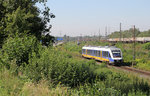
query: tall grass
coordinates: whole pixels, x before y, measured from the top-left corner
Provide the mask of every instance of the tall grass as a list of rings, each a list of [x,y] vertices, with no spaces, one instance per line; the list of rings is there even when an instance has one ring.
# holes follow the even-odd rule
[[[138,78],[129,77],[129,76],[123,73],[115,72],[111,70],[107,69],[107,66],[103,64],[99,66],[94,60],[87,61],[85,60],[74,59],[70,53],[71,52],[80,52],[82,44],[78,46],[74,43],[72,44],[62,45],[63,48],[57,47],[58,48],[48,47],[43,47],[37,42],[33,42],[32,38],[25,42],[22,38],[17,37],[14,41],[17,42],[17,40],[24,44],[17,43],[15,44],[12,39],[11,43],[14,43],[10,45],[10,41],[8,41],[8,46],[6,42],[6,44],[10,49],[3,47],[4,49],[1,50],[0,59],[1,68],[0,75],[0,91],[3,96],[17,96],[21,95],[26,96],[56,96],[60,95],[64,96],[69,95],[85,96],[83,95],[92,96],[117,96],[140,95],[146,95],[148,96],[150,91],[150,87],[147,82]],[[30,42],[32,48],[36,47],[36,51],[35,49],[30,49],[27,45],[26,47],[26,42]],[[24,54],[29,53],[27,56],[27,59],[22,58],[22,56],[20,52],[24,52]],[[68,50],[60,50],[65,48]],[[17,47],[16,44],[21,45]],[[15,56],[15,53],[19,55]],[[13,45],[15,47],[13,50]],[[19,51],[12,52],[16,50]],[[25,50],[28,49],[30,50]]]
[[[52,81],[57,84],[59,83],[67,85],[72,87],[77,86],[81,83],[90,82],[92,82],[96,76],[94,75],[92,67],[93,66],[95,65],[90,65],[90,63],[91,62],[87,62],[75,60],[72,58],[70,58],[70,56],[64,52],[60,51],[56,49],[53,49],[49,48],[44,50],[39,54],[41,54],[40,57],[32,56],[34,57],[29,60],[29,65],[27,65],[25,70],[25,74],[34,81],[38,81],[42,78],[45,78],[51,81]],[[89,65],[91,66],[90,68]]]
[[[6,69],[4,69],[4,70],[0,72],[0,96],[19,96],[20,92],[21,92],[21,88],[23,87],[24,82],[20,80],[19,79],[19,78],[10,73],[10,71]]]
[[[39,81],[38,83],[34,82],[34,83],[29,80],[24,80],[25,78],[24,79],[18,76],[14,76],[9,70],[6,69],[0,72],[0,96],[67,96],[74,95],[74,96],[77,94],[73,91],[69,89],[71,88],[65,87],[64,87],[59,84],[55,87],[54,87],[53,83],[49,83],[48,81],[44,80]]]

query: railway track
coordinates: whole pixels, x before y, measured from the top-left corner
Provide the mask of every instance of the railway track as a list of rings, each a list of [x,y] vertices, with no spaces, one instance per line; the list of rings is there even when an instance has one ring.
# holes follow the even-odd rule
[[[138,69],[132,67],[124,66],[118,66],[108,65],[107,64],[108,68],[113,68],[121,70],[129,73],[133,73],[139,76],[140,77],[145,78],[150,80],[150,72]]]
[[[111,69],[114,69],[122,71],[129,73],[132,73],[139,77],[147,79],[150,81],[150,72],[148,71],[137,69],[132,67],[126,66],[119,66],[111,65],[107,64],[107,67]],[[101,62],[97,61],[97,64],[101,64]]]
[[[139,77],[143,78],[148,79],[149,83],[150,81],[150,72],[148,71],[137,69],[132,67],[126,66],[119,66],[111,65],[107,64],[108,69],[109,68],[118,70],[123,71],[127,73],[131,73],[134,74]],[[89,60],[91,60],[86,58],[81,57],[79,58]],[[97,64],[101,64],[101,62],[97,61],[96,60]],[[78,57],[78,56],[77,55],[77,57]]]
[[[108,68],[112,68],[126,72],[131,73],[132,73],[139,76],[139,77],[148,79],[150,82],[150,72],[148,71],[137,69],[132,67],[126,66],[119,66],[111,65],[107,64],[107,65]],[[101,64],[101,62],[97,61],[96,60],[97,64]],[[85,57],[84,59],[86,59]],[[88,58],[87,60],[89,60]],[[82,58],[82,57],[81,56],[81,58]]]

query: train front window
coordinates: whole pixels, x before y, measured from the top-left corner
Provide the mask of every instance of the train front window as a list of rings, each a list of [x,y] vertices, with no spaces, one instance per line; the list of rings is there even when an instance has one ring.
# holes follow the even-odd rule
[[[112,50],[112,53],[114,58],[117,58],[121,57],[121,53],[120,50]]]

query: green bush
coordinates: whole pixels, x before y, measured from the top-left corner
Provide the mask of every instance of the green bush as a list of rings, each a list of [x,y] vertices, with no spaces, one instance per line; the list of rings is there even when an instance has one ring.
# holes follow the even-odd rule
[[[149,41],[148,43],[144,44],[144,47],[143,45],[144,49],[150,50],[150,42]]]
[[[60,51],[56,49],[49,48],[47,49],[48,48],[44,49],[40,52],[40,56],[38,58],[37,56],[33,54],[32,56],[33,57],[29,59],[29,63],[26,67],[26,71],[25,72],[28,77],[34,81],[38,81],[43,78],[45,78],[51,81],[53,81],[53,83],[57,84],[59,83],[70,86],[72,87],[77,86],[82,83],[88,82],[92,82],[96,76],[95,75],[93,72],[94,67],[93,69],[94,64],[92,63],[91,65],[91,61],[89,62],[75,60],[69,57],[67,53]]]
[[[9,37],[3,45],[1,52],[2,56],[2,61],[6,63],[8,63],[12,61],[13,60],[15,60],[18,67],[19,66],[24,64],[28,64],[29,57],[33,52],[38,53],[38,49],[40,44],[38,42],[36,38],[37,37],[32,36],[28,36],[26,35],[22,37],[17,36],[15,37]],[[9,68],[9,65],[8,66]]]
[[[78,92],[79,96],[121,96],[121,92],[117,90],[116,90],[113,88],[105,88],[107,87],[103,84],[105,83],[99,82],[95,82],[97,83],[90,85],[92,84],[85,84],[84,86],[80,86]]]
[[[5,69],[2,70],[4,71],[0,71],[0,96],[19,96],[20,92],[21,92],[21,88],[22,88],[24,84],[24,80],[21,80],[17,77],[12,74],[9,70]]]
[[[79,87],[78,92],[79,92],[78,94],[82,96],[86,95],[87,96],[130,96],[134,95],[135,96],[140,96],[138,95],[143,96],[143,95],[145,96],[149,96],[150,94],[150,87],[147,82],[144,81],[139,79],[140,78],[133,78],[135,77],[130,78],[126,75],[125,74],[112,72],[112,73],[107,74],[107,77],[104,81],[98,80],[94,83],[92,84],[87,83],[84,85]]]

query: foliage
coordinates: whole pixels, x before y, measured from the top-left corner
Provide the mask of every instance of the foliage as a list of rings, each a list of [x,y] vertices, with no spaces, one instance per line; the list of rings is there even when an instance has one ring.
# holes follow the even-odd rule
[[[33,22],[32,24],[29,20],[34,18],[34,15],[29,12],[27,13],[24,12],[27,10],[23,9],[23,11],[19,6],[16,11],[15,10],[12,14],[8,14],[6,15],[8,18],[6,23],[6,27],[5,30],[7,34],[7,35],[12,36],[14,36],[19,33],[32,33],[30,31],[32,30],[30,30],[33,24]]]
[[[92,70],[93,70],[92,67],[94,65],[90,65],[91,67],[90,69],[89,64],[91,64],[87,62],[87,63],[81,61],[81,62],[73,60],[69,55],[65,53],[58,50],[52,49],[45,49],[40,52],[40,57],[32,56],[29,61],[29,65],[26,66],[26,75],[34,81],[38,81],[42,78],[45,78],[49,80],[53,81],[53,83],[57,84],[59,83],[73,87],[78,85],[82,83],[88,82],[92,82],[92,81],[95,77],[95,76]]]
[[[145,44],[137,43],[134,45],[136,46],[135,49],[136,54],[135,55],[136,58],[135,62],[136,60],[136,65],[134,65],[134,67],[145,70],[150,70],[150,66],[149,65],[150,63],[148,61],[150,60],[149,56],[150,58],[150,53],[148,49],[149,45],[149,43],[143,43]],[[63,45],[64,48],[72,54],[74,55],[77,54],[79,55],[78,58],[81,54],[81,50],[82,46],[88,45],[101,46],[106,46],[107,44],[107,46],[111,45],[109,46],[113,45],[114,46],[113,44],[106,42],[90,41],[84,41],[79,45],[78,46],[76,42],[71,42]],[[130,44],[124,43],[122,43],[118,42],[120,43],[115,43],[116,48],[117,47],[120,48],[123,54],[123,57],[124,63],[121,64],[123,65],[130,66],[132,64],[133,60],[133,44],[129,43]],[[147,61],[144,63],[138,62],[138,60],[142,60],[144,59]]]
[[[133,28],[128,29],[130,30],[125,30],[121,32],[121,38],[126,38],[133,37]],[[118,31],[116,31],[114,32],[108,36],[111,38],[120,38],[120,32]],[[135,29],[135,36],[137,36],[141,34],[142,33],[138,30],[140,29]]]
[[[150,37],[150,30],[142,32],[137,36],[140,37]]]
[[[111,96],[109,95],[122,96],[126,96],[130,94],[131,96],[134,95],[146,95],[148,96],[150,91],[149,89],[150,87],[145,81],[139,79],[132,76],[133,77],[129,77],[128,75],[118,72],[114,72],[110,70],[107,69],[106,65],[103,64],[99,66],[95,65],[96,66],[96,70],[95,68],[94,72],[96,75],[97,76],[96,83],[89,84],[87,83],[79,88],[79,94],[82,95],[89,95],[87,96],[95,95],[102,96],[106,95]],[[126,62],[129,63],[132,61],[132,44],[123,44],[119,43],[115,45],[120,48],[121,48],[124,55],[125,63],[126,65]],[[71,44],[71,42],[63,46],[67,49],[66,50],[74,53],[79,52],[78,49],[79,48],[86,44],[92,43],[90,42],[81,42],[80,46],[72,42]],[[137,51],[142,50],[138,47],[140,46],[141,47],[140,43],[135,45],[140,49]],[[103,44],[99,43],[99,45],[105,45],[103,42]],[[97,44],[96,41],[95,41],[94,45]],[[139,54],[141,54],[140,51]]]
[[[3,71],[0,71],[0,95],[3,96],[19,96],[19,95],[21,91],[22,85],[23,87],[24,81],[23,80],[19,80],[19,78],[12,75],[9,70],[3,69]]]
[[[37,40],[34,36],[29,36],[25,35],[22,37],[16,36],[15,38],[9,37],[4,44],[2,49],[1,51],[2,57],[2,61],[6,63],[4,64],[7,64],[13,60],[15,60],[15,61],[17,65],[17,66],[24,65],[29,63],[28,61],[30,56],[33,52],[37,54],[38,54],[38,49],[40,45]],[[6,66],[9,68],[10,66],[11,65]]]
[[[118,91],[113,88],[106,88],[105,85],[100,82],[98,82],[92,85],[88,84],[83,85],[85,86],[80,86],[79,91],[79,95],[82,96],[121,96],[121,95],[120,91]]]
[[[135,36],[138,37],[150,37],[150,30],[145,31],[141,32],[143,31],[138,31],[140,30],[136,28],[135,31]],[[133,28],[128,29],[130,30],[125,30],[121,32],[121,38],[129,38],[133,37]],[[118,31],[117,31],[113,32],[113,33],[109,35],[109,38],[120,38],[120,32]]]
[[[144,81],[137,78],[132,77],[132,79],[130,76],[130,78],[126,75],[122,73],[109,72],[108,74],[107,72],[107,78],[103,81],[104,80],[100,81],[99,80],[94,83],[95,84],[90,84],[86,83],[85,85],[79,87],[79,93],[81,96],[85,95],[90,96],[128,96],[130,94],[131,96],[136,94],[136,96],[142,95],[147,96],[145,95],[149,96],[150,92],[149,94],[150,90],[149,91],[150,86],[147,84],[148,83]],[[104,71],[103,71],[104,73],[106,72]],[[107,68],[106,70],[108,70]]]
[[[20,93],[21,96],[69,96],[74,94],[74,93],[70,91],[72,90],[69,90],[69,88],[61,86],[62,85],[57,85],[56,87],[52,87],[53,85],[51,84],[50,86],[49,83],[47,81],[43,80],[42,80],[37,84],[35,84],[31,82],[26,82],[23,87],[21,92]]]
[[[147,60],[142,58],[143,59],[137,59],[136,62],[137,63],[135,67],[139,68],[143,70],[150,70],[150,61]]]
[[[39,83],[32,82],[26,78],[25,78],[22,76],[14,76],[11,72],[10,70],[4,69],[2,70],[4,71],[0,71],[0,96],[68,96],[77,94],[73,91],[69,89],[71,88],[64,87],[58,84],[55,88],[52,83],[48,83],[48,81],[44,80],[39,81]]]
[[[145,43],[143,47],[144,47],[144,49],[150,50],[150,42],[146,43]]]
[[[41,40],[42,38],[41,42],[42,40],[42,45],[49,46],[53,43],[51,42],[54,42],[54,37],[48,34],[44,36],[42,36]]]
[[[40,47],[39,43],[35,43],[39,45],[35,48],[34,43],[34,39],[29,36],[28,40],[24,39],[25,41],[20,43],[23,44],[28,44],[24,42],[31,42],[29,43],[31,48],[35,49],[31,51],[28,60],[28,64],[17,66],[15,66],[17,62],[16,61],[16,57],[9,62],[6,62],[11,65],[10,68],[9,72],[14,73],[13,70],[18,70],[18,74],[16,79],[11,78],[10,76],[4,75],[3,76],[7,76],[7,77],[12,79],[7,81],[8,82],[14,82],[12,83],[5,83],[5,82],[2,78],[0,79],[0,83],[4,83],[5,85],[2,84],[3,87],[0,87],[4,95],[8,95],[12,94],[17,95],[47,95],[47,94],[51,96],[56,95],[72,95],[83,96],[85,95],[90,96],[94,95],[95,96],[126,96],[131,95],[135,96],[142,95],[148,96],[150,93],[150,87],[147,82],[138,78],[133,77],[133,75],[128,75],[119,71],[120,72],[110,69],[109,70],[105,64],[99,65],[93,60],[85,61],[87,60],[81,60],[75,59],[71,56],[69,51],[73,52],[74,53],[79,52],[77,47],[73,47],[75,48],[74,50],[72,46],[79,46],[75,44],[64,45],[61,47],[52,48],[53,47]],[[20,42],[23,37],[18,37],[14,39],[10,39],[11,41],[16,41]],[[66,45],[69,49],[69,45],[72,49],[70,50],[65,50],[62,47],[66,47]],[[27,45],[19,45],[24,49],[28,49]],[[2,54],[0,56],[0,57],[4,64],[6,61],[3,59],[6,57],[1,56]],[[117,46],[121,48],[123,46],[120,44],[116,44]],[[146,63],[147,61],[142,59],[141,63]],[[14,51],[20,49],[20,47],[17,49],[18,48],[14,47]],[[17,46],[12,42],[11,42],[10,46],[14,45]],[[11,86],[16,86],[16,85],[20,87],[13,87]],[[12,73],[11,76],[15,76]],[[12,48],[8,47],[13,50],[13,46]],[[20,44],[16,42],[17,45]],[[83,46],[81,44],[79,47]],[[0,64],[2,63],[0,60]],[[4,53],[6,54],[5,50]],[[124,51],[125,52],[129,50]],[[125,46],[128,47],[130,46]],[[18,51],[21,52],[23,51]],[[22,55],[17,55],[20,56]],[[16,82],[13,81],[15,80]],[[69,87],[64,87],[67,86]]]
[[[49,21],[50,23],[50,18],[55,18],[55,16],[51,13],[49,13],[50,9],[46,6],[46,0],[0,0],[0,9],[1,7],[0,16],[0,48],[4,42],[5,39],[9,36],[14,36],[18,33],[22,33],[31,34],[38,38],[40,40],[42,35],[48,32],[49,33],[52,26],[50,25],[48,26]],[[44,8],[45,9],[40,9],[35,5],[38,3],[39,3],[43,4]],[[39,16],[41,13],[42,17]]]

